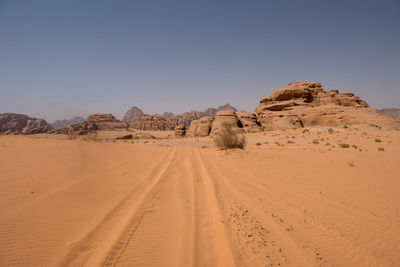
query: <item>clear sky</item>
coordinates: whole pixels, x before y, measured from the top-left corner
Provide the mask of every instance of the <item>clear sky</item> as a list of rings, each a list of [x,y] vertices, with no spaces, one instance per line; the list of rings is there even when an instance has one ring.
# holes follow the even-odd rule
[[[228,103],[238,108],[253,111],[261,97],[269,96],[272,91],[291,82],[306,80],[322,82],[324,88],[354,92],[374,107],[400,107],[400,0],[315,0],[311,1],[292,0],[201,0],[161,1],[143,0],[122,1],[26,0],[0,1],[0,113],[7,112],[23,113],[50,121],[99,112],[110,113],[120,117],[134,104],[147,113],[182,112],[193,109],[200,110]]]

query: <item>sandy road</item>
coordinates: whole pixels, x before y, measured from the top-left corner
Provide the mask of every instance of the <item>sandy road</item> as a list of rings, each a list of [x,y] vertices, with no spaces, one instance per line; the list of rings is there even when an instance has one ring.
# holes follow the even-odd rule
[[[321,157],[321,152],[309,152],[305,158],[304,151],[242,151],[222,152],[212,149],[159,147],[142,145],[112,144],[82,142],[76,146],[71,141],[39,140],[26,142],[22,139],[13,139],[5,154],[0,153],[1,190],[8,189],[0,197],[1,216],[0,221],[0,266],[396,266],[400,261],[399,196],[394,189],[400,185],[397,175],[399,168],[395,156],[398,152],[384,154],[344,154],[332,152]],[[45,146],[43,152],[37,150],[17,161],[9,156],[21,149],[26,150],[26,146]],[[358,168],[336,167],[356,155]],[[382,180],[379,175],[379,167],[388,170]],[[75,157],[79,153],[79,164],[71,164],[74,160],[69,153]],[[53,151],[64,151],[63,155],[52,154]],[[20,185],[23,178],[25,186]]]

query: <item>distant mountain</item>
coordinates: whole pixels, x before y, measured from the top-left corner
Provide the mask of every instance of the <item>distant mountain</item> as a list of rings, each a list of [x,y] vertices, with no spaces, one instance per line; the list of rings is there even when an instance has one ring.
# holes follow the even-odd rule
[[[17,133],[27,134],[46,133],[53,128],[43,119],[33,118],[23,114],[9,113],[0,114],[0,134]]]
[[[400,108],[388,108],[384,109],[378,109],[376,110],[377,112],[391,117],[396,119],[400,120]]]
[[[122,119],[122,121],[126,123],[130,122],[139,117],[143,115],[144,115],[143,111],[137,107],[135,106],[134,106],[126,112]]]
[[[52,123],[51,122],[51,126],[55,129],[58,129],[68,127],[71,125],[78,123],[80,123],[84,121],[84,118],[79,116],[77,116],[71,119],[57,120]]]

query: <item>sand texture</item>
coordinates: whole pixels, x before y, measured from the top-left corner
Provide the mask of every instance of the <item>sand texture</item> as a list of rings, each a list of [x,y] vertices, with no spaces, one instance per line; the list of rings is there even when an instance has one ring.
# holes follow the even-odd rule
[[[307,131],[300,130],[253,133],[247,136],[248,145],[245,150],[220,151],[214,148],[210,138],[115,142],[98,142],[87,140],[70,140],[16,136],[0,136],[0,266],[259,266],[400,266],[400,131],[369,131],[342,129],[329,132],[325,129]],[[342,143],[349,144],[350,148],[341,148]]]

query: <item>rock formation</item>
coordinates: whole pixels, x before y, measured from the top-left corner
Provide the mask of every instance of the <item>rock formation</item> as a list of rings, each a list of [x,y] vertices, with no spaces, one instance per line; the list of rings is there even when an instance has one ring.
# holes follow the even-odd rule
[[[388,109],[377,109],[376,111],[381,114],[383,114],[389,116],[398,120],[400,120],[400,108],[390,108]]]
[[[5,114],[0,114],[0,133],[4,134],[17,133],[26,134],[30,134],[45,133],[51,130],[53,128],[43,119],[33,118],[23,114],[7,113],[3,113]]]
[[[236,111],[236,108],[232,107],[229,103],[224,105],[220,106],[217,108],[209,108],[203,112],[201,111],[192,110],[188,112],[178,113],[180,114],[174,114],[170,112],[164,112],[162,116],[170,118],[178,125],[183,123],[186,127],[190,127],[189,126],[193,120],[198,120],[203,117],[214,117],[217,112],[223,110],[232,110]]]
[[[175,136],[178,137],[184,137],[186,132],[186,126],[182,124],[175,127]]]
[[[122,119],[122,122],[128,123],[141,116],[144,115],[143,111],[137,107],[135,106],[134,106],[126,112]]]
[[[67,127],[71,125],[83,122],[85,119],[82,117],[78,116],[71,119],[57,120],[52,123],[51,122],[51,126],[55,129],[58,129]]]
[[[173,130],[175,129],[175,125],[174,121],[169,118],[164,117],[157,115],[142,115],[129,123],[130,128],[141,130],[149,130],[158,131],[169,130]]]
[[[400,128],[400,122],[396,121],[377,113],[369,107],[367,103],[352,93],[340,93],[336,90],[324,91],[320,83],[316,82],[296,82],[288,85],[273,92],[270,97],[261,98],[259,106],[255,110],[258,121],[264,129],[271,130],[293,128],[319,126],[326,126],[337,127],[347,125],[357,125],[361,126],[376,125],[383,128],[392,129]]]

